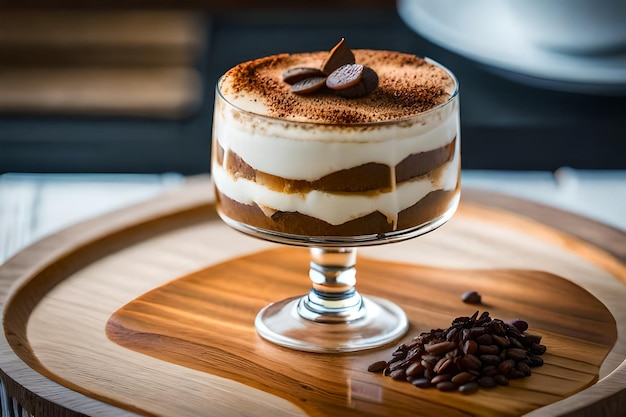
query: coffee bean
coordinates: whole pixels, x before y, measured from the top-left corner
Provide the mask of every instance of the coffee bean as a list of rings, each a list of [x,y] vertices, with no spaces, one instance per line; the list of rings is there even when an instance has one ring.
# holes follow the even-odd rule
[[[510,379],[519,379],[524,377],[525,376],[524,373],[514,368],[507,372],[506,377]]]
[[[499,364],[498,367],[499,372],[506,375],[509,371],[515,367],[515,361],[511,359],[507,359]]]
[[[374,373],[382,372],[387,366],[387,362],[382,360],[373,363],[368,367],[368,371],[371,372],[376,372]]]
[[[511,343],[509,338],[505,336],[492,335],[492,339],[495,344],[502,348],[504,348],[509,347]]]
[[[526,362],[531,368],[534,367],[538,367],[543,365],[544,363],[543,358],[537,355],[533,354],[529,354],[528,356],[527,354],[527,362]]]
[[[546,346],[541,344],[536,343],[532,343],[530,347],[530,351],[531,353],[540,355],[546,352]]]
[[[431,383],[435,385],[439,383],[440,382],[447,381],[451,380],[452,376],[449,374],[439,374],[441,375],[436,375],[436,376],[432,378]]]
[[[482,374],[486,376],[490,376],[492,377],[499,373],[497,366],[493,365],[488,365],[482,369]]]
[[[523,349],[514,348],[510,348],[506,350],[506,354],[507,358],[513,359],[516,362],[524,360],[527,356],[527,351]]]
[[[516,369],[520,371],[525,375],[523,376],[530,376],[531,374],[531,370],[529,365],[524,362],[520,362],[516,364]]]
[[[411,382],[413,385],[419,388],[427,388],[431,386],[433,386],[432,385],[429,379],[425,378],[416,378],[418,379],[413,379]]]
[[[437,363],[433,368],[433,371],[438,374],[444,373],[452,364],[453,366],[453,361],[452,359],[443,357],[445,358],[440,359]]]
[[[372,372],[381,372],[397,380],[406,381],[422,388],[434,386],[443,391],[453,390],[451,383],[460,391],[469,393],[475,391],[479,386],[488,387],[508,384],[509,380],[531,376],[531,367],[543,365],[543,360],[540,355],[545,351],[545,346],[533,341],[541,338],[520,331],[515,327],[498,319],[491,319],[487,314],[475,312],[471,317],[456,317],[448,329],[435,329],[420,334],[407,343],[399,346],[391,355],[391,360],[369,365]]]
[[[293,93],[303,95],[312,93],[320,89],[325,86],[326,78],[324,77],[310,77],[297,82],[291,86],[291,90]]]
[[[457,374],[451,378],[451,382],[452,382],[457,385],[462,385],[475,379],[477,377],[467,372],[462,372]]]
[[[478,348],[478,344],[473,340],[467,340],[463,345],[463,351],[466,355],[469,354],[473,354],[477,352]]]
[[[413,362],[408,366],[406,370],[406,374],[409,376],[423,375],[425,368],[421,363],[422,362]]]
[[[468,354],[461,358],[458,362],[459,367],[466,371],[471,370],[476,370],[480,369],[481,365],[482,365],[480,359],[474,355],[470,354]]]
[[[528,328],[529,327],[527,322],[523,320],[518,318],[510,321],[508,323],[513,325],[515,328],[521,332],[525,332]]]
[[[425,351],[432,355],[437,356],[444,354],[454,349],[457,345],[456,343],[448,341],[438,343],[430,344],[425,345]]]
[[[393,379],[398,380],[407,378],[406,377],[406,373],[405,369],[397,369],[393,371],[392,371],[389,376]]]
[[[524,333],[522,339],[520,340],[524,346],[529,346],[535,343],[539,344],[542,340],[542,336],[533,334]]]
[[[471,381],[469,382],[464,384],[458,387],[458,391],[464,394],[470,394],[477,391],[479,387],[478,383],[475,381]]]
[[[479,345],[479,352],[482,354],[489,354],[498,355],[500,352],[500,348],[496,345]]]
[[[479,358],[481,362],[487,365],[498,365],[501,361],[500,357],[496,355],[492,355],[486,354],[488,355],[480,355]]]
[[[317,68],[301,67],[295,67],[283,72],[282,77],[283,81],[288,84],[292,85],[300,81],[308,78],[317,77],[322,77],[326,76]]]
[[[457,385],[456,385],[450,381],[444,381],[437,384],[436,383],[436,388],[441,391],[453,391],[457,390]]]
[[[491,345],[493,341],[492,336],[489,334],[485,333],[478,336],[473,339],[480,345]]]
[[[498,385],[498,383],[494,377],[490,376],[486,376],[479,378],[477,382],[482,387],[488,388],[492,388]]]
[[[494,377],[494,378],[496,382],[500,385],[505,386],[509,384],[509,382],[508,378],[501,374],[499,374]]]
[[[468,291],[464,293],[463,293],[461,298],[463,302],[470,304],[480,304],[482,300],[481,294],[480,294],[476,291]]]

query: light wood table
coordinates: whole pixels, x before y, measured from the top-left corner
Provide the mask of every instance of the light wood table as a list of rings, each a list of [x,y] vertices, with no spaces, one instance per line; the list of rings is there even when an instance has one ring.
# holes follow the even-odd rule
[[[492,316],[526,315],[547,343],[546,364],[527,380],[469,396],[422,390],[364,371],[369,361],[388,356],[394,347],[330,357],[282,350],[258,338],[248,318],[256,308],[283,293],[307,288],[306,277],[285,278],[276,285],[259,286],[251,298],[245,298],[251,285],[239,288],[237,280],[216,281],[213,268],[269,261],[277,246],[235,233],[217,219],[208,178],[196,178],[150,199],[57,231],[18,252],[0,267],[4,331],[0,340],[3,415],[67,416],[170,415],[380,415],[521,415],[614,415],[624,411],[626,402],[626,238],[624,232],[567,212],[509,196],[471,189],[465,190],[460,210],[448,224],[434,233],[404,243],[364,249],[363,288],[394,298],[407,310],[411,324],[408,336],[444,325],[467,308],[458,298],[463,287],[480,286]],[[394,284],[406,274],[408,287],[425,290],[417,272],[446,283],[439,288],[430,283],[421,299],[386,287],[385,280],[368,278],[368,270],[383,265],[400,265],[400,278],[388,277]],[[163,309],[163,297],[171,297],[174,290],[187,291],[170,309]],[[159,308],[138,316],[128,312],[149,301]],[[494,285],[492,279],[505,283],[527,279],[528,286]],[[526,292],[542,296],[542,301],[522,302]],[[199,279],[210,280],[195,291],[187,290]],[[208,306],[219,308],[211,314],[198,313]],[[110,330],[114,327],[130,332],[115,336]],[[183,313],[184,321],[171,321]],[[463,277],[475,277],[467,285]],[[193,312],[199,297],[205,297]],[[239,334],[240,345],[232,345]]]

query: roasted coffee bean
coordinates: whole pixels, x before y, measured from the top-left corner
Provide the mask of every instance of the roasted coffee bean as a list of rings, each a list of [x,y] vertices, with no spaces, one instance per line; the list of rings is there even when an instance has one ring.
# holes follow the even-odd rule
[[[443,390],[452,390],[451,384],[464,391],[471,392],[479,386],[490,387],[509,384],[509,380],[531,376],[531,367],[544,364],[540,354],[545,351],[545,346],[537,342],[529,345],[529,340],[537,340],[538,338],[520,331],[515,327],[498,319],[492,319],[484,313],[480,315],[476,312],[470,317],[457,317],[452,321],[453,325],[447,329],[434,329],[429,332],[425,332],[414,338],[409,343],[401,345],[393,352],[390,361],[381,361],[370,366],[373,372],[382,370],[383,374],[398,380],[406,381],[423,388],[435,386]]]
[[[423,375],[425,368],[421,363],[422,362],[413,362],[408,366],[406,370],[406,374],[409,376]]]
[[[498,383],[494,377],[490,376],[483,376],[477,380],[478,384],[482,387],[488,388],[492,388],[498,385]]]
[[[533,354],[529,354],[527,357],[527,362],[526,362],[531,368],[534,367],[538,367],[543,365],[544,363],[543,358],[537,355]]]
[[[499,374],[494,377],[494,378],[496,382],[500,385],[505,386],[509,384],[509,379],[505,376],[501,374]]]
[[[494,343],[502,348],[504,348],[509,347],[511,343],[509,338],[505,336],[492,335],[493,344]]]
[[[540,355],[546,352],[546,346],[541,344],[536,343],[532,343],[530,347],[530,351],[531,353]]]
[[[390,372],[389,376],[393,379],[398,380],[407,378],[406,377],[406,373],[405,369],[397,369],[395,370]]]
[[[500,352],[500,348],[496,345],[479,345],[479,352],[482,354],[489,354],[498,355]]]
[[[466,371],[471,370],[476,370],[480,369],[482,364],[479,358],[474,355],[470,354],[468,354],[458,360],[458,365],[461,369]]]
[[[381,372],[386,368],[387,368],[387,362],[382,360],[373,363],[368,367],[368,371],[376,373]]]
[[[478,335],[474,340],[480,345],[491,345],[493,341],[492,336],[489,334],[485,333],[485,334]]]
[[[419,388],[427,388],[432,386],[432,385],[429,379],[425,378],[416,378],[411,381],[411,384]]]
[[[539,335],[524,333],[521,342],[526,346],[533,345],[531,344],[535,343],[539,344],[542,340],[542,336]]]
[[[464,293],[463,294],[461,298],[463,302],[470,304],[480,304],[482,300],[481,294],[480,294],[476,291],[468,291]]]
[[[448,341],[443,342],[431,344],[427,344],[425,347],[426,352],[430,354],[435,356],[439,356],[444,354],[454,349],[457,345],[456,343]]]
[[[479,358],[483,364],[488,365],[498,365],[501,361],[500,357],[496,355],[492,355],[486,354],[488,355],[480,355]]]
[[[458,391],[464,394],[470,394],[477,391],[479,387],[478,383],[475,381],[471,381],[469,382],[464,384],[458,387]]]
[[[467,340],[463,345],[463,353],[467,355],[468,354],[473,354],[477,352],[478,348],[478,344],[473,340]]]
[[[452,364],[453,366],[453,360],[449,358],[441,358],[433,368],[433,371],[438,374],[444,373]]]
[[[530,376],[531,375],[531,371],[530,366],[526,363],[524,362],[520,362],[516,364],[516,369],[523,373],[525,377],[526,376]]]
[[[524,377],[525,376],[524,373],[514,368],[507,372],[506,377],[510,379],[519,379]]]
[[[439,382],[450,381],[452,377],[452,375],[448,374],[439,374],[441,375],[436,375],[436,376],[432,378],[431,383],[435,385],[439,383]]]
[[[508,323],[514,326],[520,332],[525,332],[528,328],[529,327],[527,322],[523,320],[518,318],[510,321]]]
[[[505,375],[512,369],[514,369],[515,365],[515,361],[511,359],[507,359],[499,364],[498,367],[499,372]]]
[[[517,362],[524,360],[527,356],[527,351],[523,349],[514,348],[510,348],[506,350],[506,357],[512,359]]]
[[[329,75],[338,68],[344,65],[349,64],[355,64],[355,57],[353,53],[350,48],[346,45],[345,39],[341,39],[331,50],[326,58],[323,62],[321,66],[321,70],[324,74]]]
[[[312,93],[320,89],[325,86],[326,81],[326,77],[311,77],[302,80],[295,83],[291,86],[291,90],[293,93],[303,95]]]
[[[489,324],[489,327],[493,333],[500,336],[504,336],[506,333],[506,326],[502,320],[497,319],[493,319]]]
[[[524,347],[521,342],[518,339],[512,338],[509,339],[510,343],[510,346],[513,347],[517,348],[524,349]]]
[[[498,367],[494,365],[488,365],[482,369],[482,374],[486,376],[490,376],[492,377],[499,373],[498,368]]]
[[[333,90],[341,90],[352,87],[360,82],[363,74],[364,65],[356,64],[346,64],[333,71],[326,80],[326,86]]]
[[[446,340],[449,341],[453,341],[459,332],[459,329],[455,327],[451,327],[446,333]]]
[[[457,385],[462,385],[475,379],[476,379],[476,376],[467,372],[462,372],[455,375],[451,378],[451,382],[452,382]]]
[[[456,385],[450,381],[444,381],[436,384],[436,388],[441,391],[453,391],[457,390],[457,385]]]
[[[283,81],[288,84],[292,85],[300,81],[308,78],[317,77],[326,77],[320,70],[316,68],[302,67],[295,67],[283,72],[282,77]]]

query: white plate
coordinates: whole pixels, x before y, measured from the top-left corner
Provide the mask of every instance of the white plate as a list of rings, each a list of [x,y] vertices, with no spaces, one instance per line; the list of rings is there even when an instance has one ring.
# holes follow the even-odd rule
[[[484,0],[463,1],[453,0],[398,0],[398,12],[408,26],[425,38],[436,44],[487,66],[501,75],[525,83],[547,88],[574,92],[609,95],[626,95],[626,53],[614,55],[576,55],[555,52],[532,45],[517,28],[509,12],[503,2]]]

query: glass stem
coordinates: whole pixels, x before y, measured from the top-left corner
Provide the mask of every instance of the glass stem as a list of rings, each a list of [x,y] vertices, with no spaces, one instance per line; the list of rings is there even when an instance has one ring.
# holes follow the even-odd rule
[[[298,305],[298,312],[302,318],[318,322],[331,323],[347,323],[361,318],[366,314],[362,297],[355,289],[356,279],[356,258],[357,252],[356,248],[310,248],[311,259],[309,276],[313,284],[310,292],[301,299]]]

